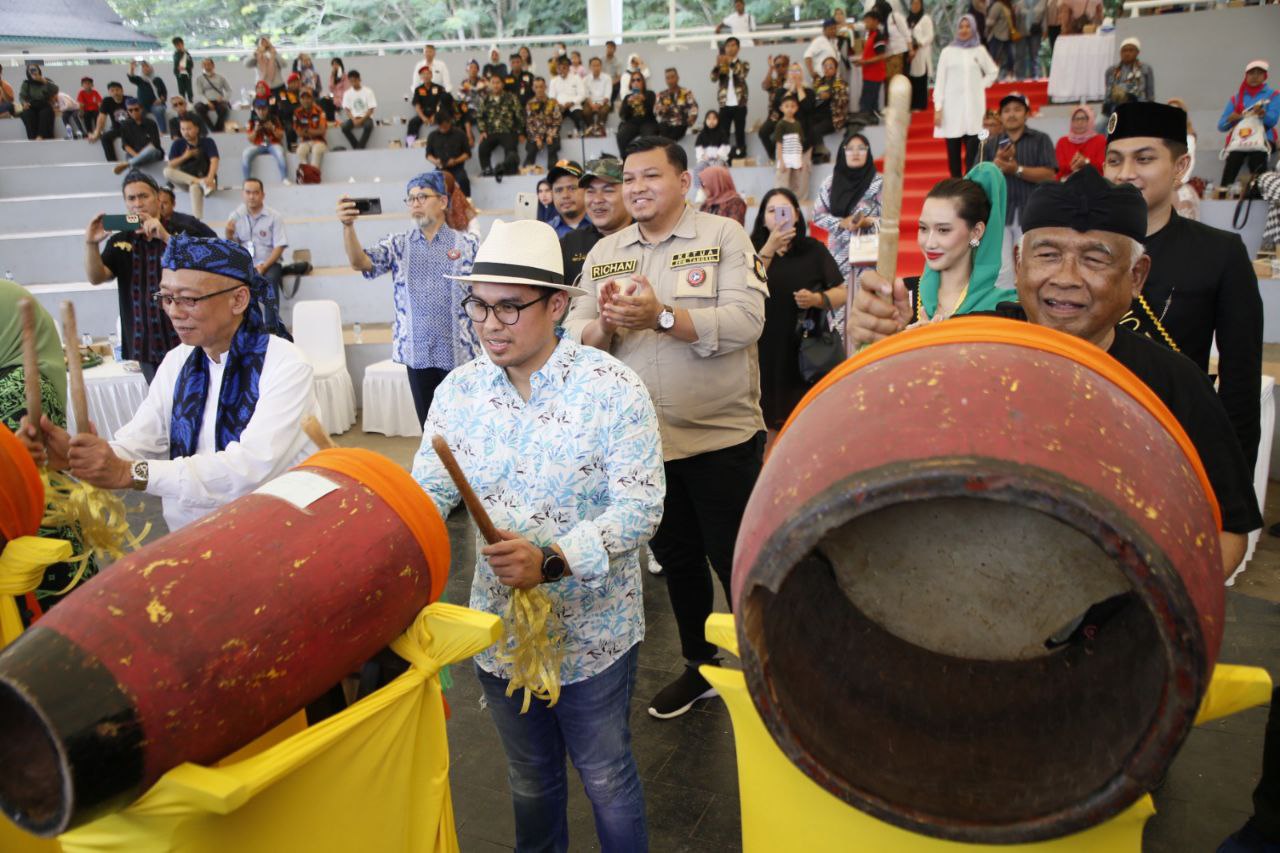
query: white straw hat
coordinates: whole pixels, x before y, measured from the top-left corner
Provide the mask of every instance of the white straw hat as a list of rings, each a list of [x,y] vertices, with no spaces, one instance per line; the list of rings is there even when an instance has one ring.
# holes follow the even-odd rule
[[[472,283],[520,284],[558,289],[575,296],[586,295],[586,290],[565,283],[563,260],[556,232],[549,224],[535,220],[518,220],[511,222],[496,221],[478,251],[469,276],[445,276],[451,279]]]

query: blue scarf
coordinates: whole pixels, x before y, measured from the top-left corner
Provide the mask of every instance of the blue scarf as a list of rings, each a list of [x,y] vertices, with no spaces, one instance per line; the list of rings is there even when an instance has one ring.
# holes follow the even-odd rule
[[[220,452],[237,440],[253,416],[259,397],[259,386],[271,333],[282,328],[271,285],[254,270],[251,257],[243,247],[226,240],[193,238],[175,234],[169,243],[161,263],[167,269],[196,269],[230,277],[250,285],[251,298],[240,326],[235,333],[228,351],[218,400],[215,428],[215,449]],[[195,455],[207,402],[210,380],[207,356],[198,346],[191,353],[182,368],[175,386],[170,428],[170,460]]]

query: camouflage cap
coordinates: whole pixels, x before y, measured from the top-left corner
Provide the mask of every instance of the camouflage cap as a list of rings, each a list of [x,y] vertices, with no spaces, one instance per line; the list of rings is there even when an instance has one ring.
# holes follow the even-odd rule
[[[622,162],[613,156],[606,156],[589,161],[579,181],[579,186],[584,188],[590,185],[591,181],[598,178],[610,183],[619,184],[623,183]]]

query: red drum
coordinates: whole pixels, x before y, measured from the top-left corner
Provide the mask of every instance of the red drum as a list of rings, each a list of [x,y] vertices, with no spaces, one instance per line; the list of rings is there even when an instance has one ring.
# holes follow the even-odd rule
[[[828,791],[878,818],[927,835],[968,842],[1021,843],[1074,833],[1113,816],[1157,784],[1192,725],[1221,643],[1224,601],[1216,503],[1195,450],[1168,410],[1139,380],[1095,346],[1027,323],[970,317],[906,333],[868,349],[838,368],[803,400],[770,455],[745,513],[735,555],[733,590],[741,654],[750,693],[772,736],[795,764]]]
[[[449,566],[449,536],[432,502],[405,471],[379,455],[361,449],[324,450],[270,483],[119,561],[60,603],[0,656],[0,806],[17,825],[48,837],[128,805],[168,770],[184,762],[211,763],[231,753],[289,717],[370,658],[408,627],[419,611],[442,594]]]

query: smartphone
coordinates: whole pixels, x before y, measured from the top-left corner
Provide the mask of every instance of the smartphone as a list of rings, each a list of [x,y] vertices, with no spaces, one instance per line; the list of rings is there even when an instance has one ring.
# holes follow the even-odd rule
[[[537,215],[537,193],[525,192],[516,193],[514,212],[516,219],[536,219]]]
[[[997,143],[997,148],[1004,148],[1012,144],[1012,140],[1006,136],[1002,136]]]
[[[353,198],[348,200],[355,203],[357,212],[361,215],[378,215],[382,214],[382,207],[380,198]]]
[[[104,215],[102,222],[104,229],[109,232],[129,232],[138,230],[141,226],[143,219],[142,215],[134,214],[126,214],[124,215]]]
[[[789,230],[794,224],[792,207],[788,206],[783,208],[778,209],[775,214],[775,226],[774,230],[779,232]]]

